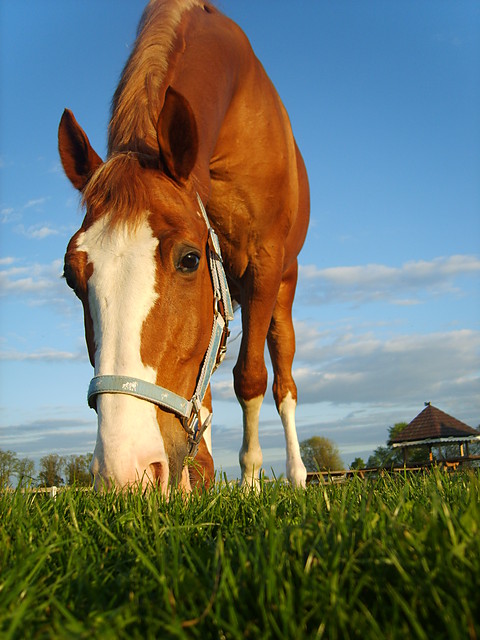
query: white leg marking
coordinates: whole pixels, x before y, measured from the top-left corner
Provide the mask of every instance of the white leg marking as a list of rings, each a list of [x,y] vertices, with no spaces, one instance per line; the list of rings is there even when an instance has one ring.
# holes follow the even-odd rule
[[[288,478],[294,486],[304,487],[306,483],[306,469],[301,458],[299,445],[295,423],[295,416],[296,402],[289,391],[279,406],[279,414],[281,418],[284,429],[286,444],[286,470]]]
[[[263,395],[249,400],[238,399],[242,408],[243,414],[243,441],[239,456],[239,458],[242,474],[242,485],[246,486],[257,487],[263,458],[258,435],[259,415],[264,396]]]
[[[157,372],[143,364],[141,357],[141,334],[143,324],[158,297],[155,291],[156,273],[155,253],[158,249],[158,241],[146,219],[134,231],[122,225],[110,227],[104,215],[79,237],[77,249],[87,253],[89,262],[93,264],[93,271],[88,284],[89,307],[94,327],[95,343],[95,375],[113,374],[134,376],[155,384]],[[162,489],[168,474],[168,460],[153,405],[133,397],[119,394],[103,394],[97,397],[98,425],[97,440],[92,468],[105,479],[112,479],[118,487],[140,480],[146,485],[153,479],[152,463],[160,463]]]

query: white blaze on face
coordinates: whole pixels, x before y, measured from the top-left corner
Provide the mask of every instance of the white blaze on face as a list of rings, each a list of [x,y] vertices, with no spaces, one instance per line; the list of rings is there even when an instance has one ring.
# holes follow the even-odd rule
[[[150,367],[144,365],[141,358],[141,342],[142,326],[158,297],[155,290],[158,241],[146,219],[133,229],[121,224],[110,226],[104,215],[79,237],[76,249],[87,253],[89,263],[93,264],[93,272],[88,282],[88,302],[94,329],[95,345],[95,375],[126,375],[139,378],[152,383],[156,383],[156,372]],[[101,394],[97,396],[98,432],[92,468],[95,474],[100,474],[104,480],[112,479],[120,486],[140,480],[146,484],[152,477],[151,464],[160,462],[163,470],[162,484],[168,477],[168,467],[164,444],[156,417],[156,410],[153,404],[130,396],[118,394]]]

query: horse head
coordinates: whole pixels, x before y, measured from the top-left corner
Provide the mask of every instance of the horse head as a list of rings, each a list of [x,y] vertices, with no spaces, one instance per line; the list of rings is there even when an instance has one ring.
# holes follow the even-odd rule
[[[83,304],[87,349],[97,378],[131,378],[166,389],[182,398],[190,399],[194,394],[211,335],[214,318],[214,297],[208,257],[209,232],[197,200],[192,171],[196,161],[198,142],[195,120],[186,99],[169,89],[156,128],[158,147],[155,151],[117,150],[103,163],[71,112],[65,110],[59,126],[59,152],[65,172],[74,187],[82,193],[85,215],[82,225],[69,242],[65,257],[64,273],[66,280]],[[92,467],[96,486],[158,485],[166,495],[172,482],[190,489],[190,477],[184,463],[189,451],[189,436],[177,412],[134,395],[114,392],[96,394],[91,402],[98,415],[98,432]],[[202,439],[199,454],[206,481],[213,476],[213,461],[206,443]],[[204,404],[211,403],[208,390]]]

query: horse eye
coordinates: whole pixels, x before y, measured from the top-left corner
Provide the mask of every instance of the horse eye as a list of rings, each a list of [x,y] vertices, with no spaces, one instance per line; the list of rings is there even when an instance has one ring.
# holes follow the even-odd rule
[[[178,268],[181,271],[187,273],[196,271],[199,265],[200,258],[198,254],[190,252],[184,255],[180,261]]]

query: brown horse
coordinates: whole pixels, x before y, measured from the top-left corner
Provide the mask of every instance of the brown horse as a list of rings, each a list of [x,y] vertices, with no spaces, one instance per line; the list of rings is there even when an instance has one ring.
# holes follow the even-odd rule
[[[306,474],[299,451],[294,414],[298,394],[291,372],[295,343],[291,312],[297,277],[297,257],[306,236],[309,214],[309,191],[305,167],[293,136],[285,108],[241,29],[210,4],[199,0],[152,0],[144,12],[134,48],[113,98],[107,160],[103,163],[70,111],[65,110],[59,126],[59,150],[65,174],[82,194],[86,212],[81,228],[70,240],[65,257],[65,278],[83,303],[87,346],[95,374],[90,389],[90,403],[98,412],[98,431],[92,469],[97,485],[158,484],[166,495],[173,481],[189,490],[192,484],[213,478],[210,425],[211,403],[209,376],[219,357],[211,354],[215,325],[229,322],[228,303],[216,290],[211,259],[220,263],[220,250],[214,246],[216,230],[232,297],[242,308],[242,339],[234,374],[234,389],[243,411],[243,443],[239,454],[243,483],[255,485],[263,461],[258,436],[259,412],[268,382],[263,350],[267,339],[274,372],[273,395],[285,430],[288,477],[294,485],[304,486]],[[194,421],[174,405],[176,401],[194,411]],[[197,466],[185,465],[198,447]]]

